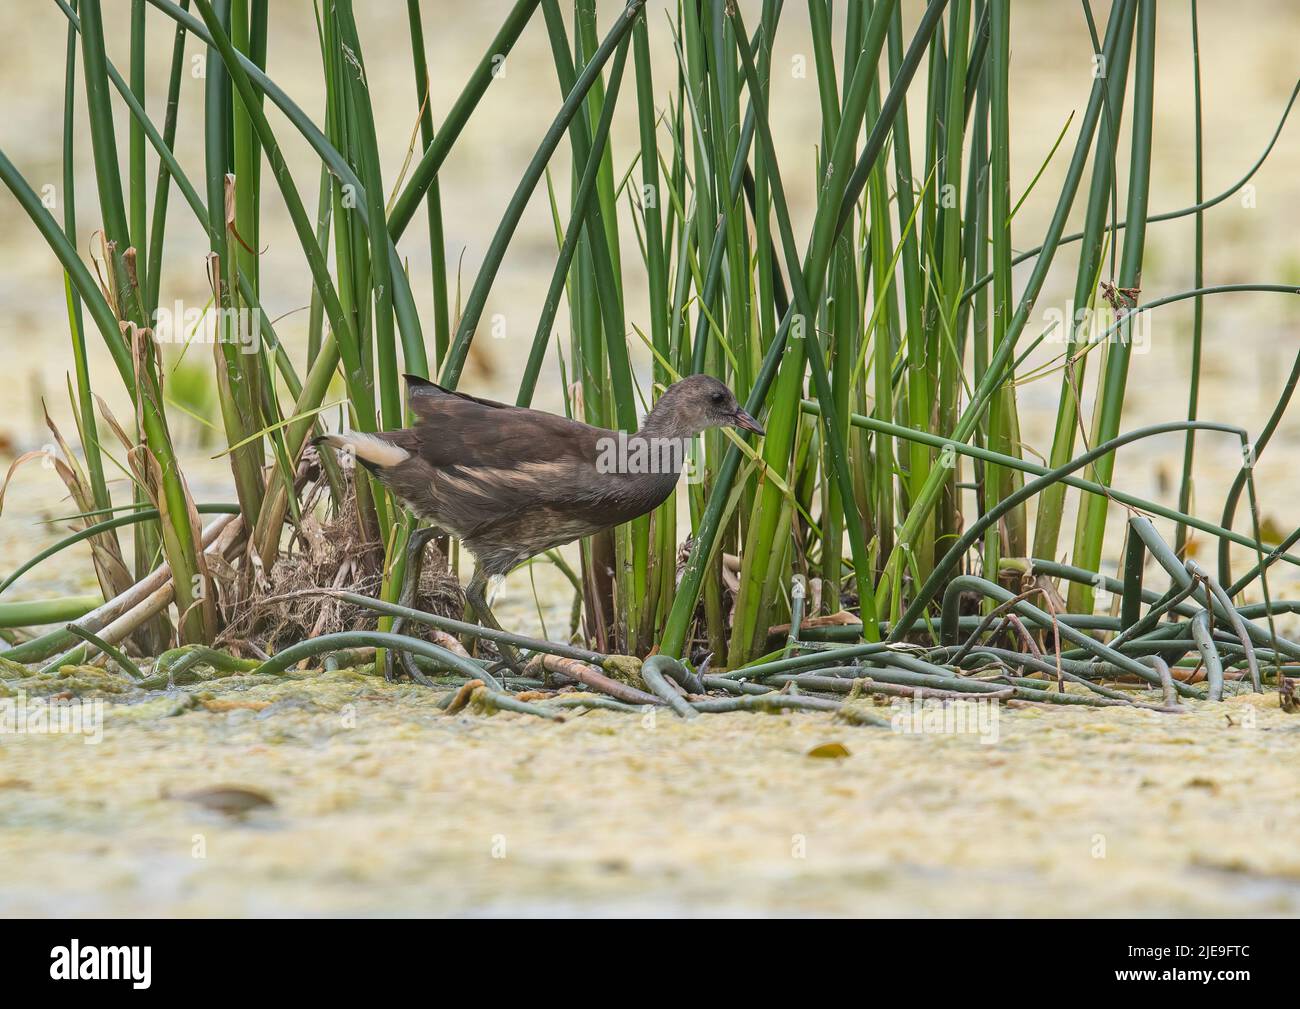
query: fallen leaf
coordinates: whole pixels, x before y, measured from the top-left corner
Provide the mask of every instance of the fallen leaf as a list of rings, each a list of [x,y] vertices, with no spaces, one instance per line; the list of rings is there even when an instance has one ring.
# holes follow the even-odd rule
[[[850,752],[846,746],[839,742],[827,742],[813,747],[805,754],[809,757],[821,759],[842,759],[850,756]]]
[[[164,797],[192,803],[214,812],[233,817],[238,817],[257,809],[273,807],[275,803],[271,798],[262,792],[238,786],[219,786],[172,794],[164,793]]]

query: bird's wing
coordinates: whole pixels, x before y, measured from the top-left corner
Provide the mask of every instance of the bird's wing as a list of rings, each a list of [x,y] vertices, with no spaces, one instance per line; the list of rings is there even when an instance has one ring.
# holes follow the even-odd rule
[[[450,399],[473,403],[496,409],[513,409],[508,405],[447,388],[425,378],[408,373],[403,376],[406,382],[411,409],[419,416],[423,416],[423,410],[431,408],[440,402]]]
[[[573,482],[594,469],[600,438],[612,433],[545,412],[501,404],[453,393],[429,383],[412,390],[411,405],[420,421],[415,429],[418,456],[437,470],[454,469],[465,475],[473,473],[487,480],[509,479],[509,473],[518,481],[547,477],[554,480]]]
[[[621,523],[650,509],[664,498],[676,481],[675,475],[647,481],[631,479],[619,473],[602,473],[596,464],[606,438],[618,438],[617,433],[544,412],[497,403],[446,390],[426,380],[409,381],[411,408],[420,420],[415,428],[400,432],[402,447],[417,455],[447,508],[455,508],[463,535],[484,535],[491,529],[509,527],[516,519],[534,525],[550,512],[556,524],[579,531]]]
[[[550,414],[460,395],[424,381],[411,383],[411,407],[420,419],[414,427],[375,433],[352,432],[325,437],[330,444],[352,447],[357,461],[367,466],[412,511],[435,522],[464,541],[479,561],[504,570],[523,558],[649,511],[670,492],[675,476],[647,481],[600,465],[601,457],[617,434]]]

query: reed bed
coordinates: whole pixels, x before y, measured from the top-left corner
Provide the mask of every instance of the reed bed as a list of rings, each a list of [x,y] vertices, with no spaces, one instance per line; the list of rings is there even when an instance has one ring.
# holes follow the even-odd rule
[[[446,703],[559,718],[571,706],[676,712],[812,709],[878,725],[854,699],[911,694],[1037,704],[1136,705],[1176,712],[1181,698],[1217,700],[1240,688],[1288,691],[1300,645],[1277,634],[1274,617],[1300,608],[1268,593],[1268,569],[1297,563],[1298,531],[1276,542],[1263,538],[1253,473],[1300,380],[1300,354],[1267,426],[1256,434],[1200,414],[1204,318],[1219,293],[1300,294],[1285,283],[1205,284],[1205,213],[1241,189],[1267,157],[1292,105],[1258,160],[1226,191],[1205,197],[1195,29],[1196,203],[1158,215],[1149,209],[1158,11],[1154,0],[1116,0],[1101,23],[1083,0],[1079,50],[1099,66],[1071,134],[1047,155],[1067,165],[1058,189],[1011,179],[1010,64],[1015,17],[1011,0],[808,2],[819,130],[815,215],[806,235],[795,230],[784,181],[804,168],[807,152],[787,150],[769,118],[783,0],[681,2],[670,8],[517,0],[449,109],[432,108],[422,5],[408,0],[414,142],[408,166],[381,165],[363,38],[364,5],[342,0],[315,6],[325,109],[314,119],[268,73],[268,0],[52,0],[66,32],[63,220],[56,220],[3,150],[0,177],[65,271],[78,448],[58,436],[57,468],[77,500],[79,529],[0,581],[0,591],[70,546],[89,540],[104,602],[62,627],[12,643],[4,659],[47,667],[109,659],[157,686],[197,668],[281,671],[298,662],[372,661],[373,649],[405,652],[415,679],[452,685]],[[531,404],[547,357],[562,358],[569,412],[588,423],[629,431],[667,383],[701,371],[723,379],[768,431],[756,448],[716,431],[703,438],[700,474],[652,514],[584,542],[573,578],[583,619],[574,641],[540,641],[397,605],[408,539],[419,523],[378,483],[308,449],[324,426],[330,383],[342,383],[347,425],[367,432],[403,426],[402,372],[458,386],[525,207],[546,183],[558,252],[515,402]],[[483,262],[462,295],[445,246],[439,171],[522,33],[546,34],[562,99],[487,241]],[[209,236],[209,276],[220,329],[210,364],[236,500],[196,503],[188,488],[156,339],[168,217],[191,214]],[[381,589],[367,597],[336,583],[313,588],[374,612],[374,626],[310,638],[272,655],[240,658],[211,647],[223,633],[222,595],[254,591],[314,510],[351,515]],[[1195,302],[1188,408],[1161,425],[1125,431],[1122,418],[1135,329],[1145,314],[1187,299]],[[260,306],[259,228],[268,201],[284,205],[301,251],[307,354],[296,361]],[[1116,452],[1139,440],[1173,432],[1185,440],[1177,508],[1112,487]],[[1025,458],[1016,401],[1029,353],[1051,343],[1062,394],[1049,458]],[[1197,221],[1193,288],[1172,293],[1140,290],[1147,227],[1189,215]],[[1241,445],[1242,468],[1216,523],[1191,513],[1197,444],[1211,436]],[[1034,306],[1057,259],[1075,264],[1074,305],[1111,311],[1100,333],[1078,318],[1042,331]],[[102,221],[91,242],[77,233],[72,165],[84,103]],[[204,89],[204,149],[175,150],[177,95],[195,85]],[[455,635],[522,648],[533,657],[522,679],[451,645]],[[432,304],[416,304],[404,256],[417,243],[430,253]],[[282,151],[291,131],[319,156],[319,176],[294,179]],[[1121,571],[1103,573],[1107,514],[1128,517]],[[118,69],[105,53],[105,17],[129,24],[129,65]],[[145,66],[171,37],[168,94],[145,94]],[[1028,236],[1016,213],[1027,199],[1051,210],[1044,234]],[[677,64],[668,75],[651,60],[650,32],[670,33]],[[1187,553],[1191,530],[1219,544],[1213,575]],[[111,495],[105,473],[120,447],[130,473],[130,495]],[[113,418],[95,391],[121,382],[132,416]],[[22,611],[31,626],[68,620],[68,600]],[[90,374],[85,346],[103,339],[117,374]],[[614,149],[614,116],[636,117],[638,146]],[[186,74],[185,39],[205,45],[205,75]],[[391,631],[394,618],[434,629],[442,642]],[[629,292],[643,287],[648,315],[628,317]],[[1254,557],[1250,571],[1234,572],[1234,544]],[[1127,134],[1129,161],[1122,190],[1116,157]],[[1061,528],[1070,495],[1080,504],[1074,529]],[[146,675],[129,656],[160,656]],[[1169,544],[1150,519],[1173,524]],[[624,261],[628,233],[641,258]],[[161,167],[146,178],[146,149]],[[1084,229],[1065,232],[1079,207]],[[131,558],[117,538],[131,528]]]

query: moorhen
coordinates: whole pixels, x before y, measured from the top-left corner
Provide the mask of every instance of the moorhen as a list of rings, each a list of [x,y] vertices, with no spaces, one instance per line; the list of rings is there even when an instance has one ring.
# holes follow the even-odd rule
[[[763,435],[763,429],[722,382],[705,374],[688,377],[667,388],[635,434],[599,428],[540,411],[508,405],[446,389],[426,379],[407,374],[408,402],[417,422],[415,427],[373,434],[357,432],[324,435],[316,441],[349,451],[415,514],[435,524],[411,535],[402,602],[413,604],[425,544],[442,531],[457,536],[477,562],[465,596],[481,624],[500,630],[484,592],[526,558],[621,524],[652,511],[668,497],[678,480],[692,439],[707,428],[729,426]],[[518,668],[512,649],[499,647],[508,666]]]

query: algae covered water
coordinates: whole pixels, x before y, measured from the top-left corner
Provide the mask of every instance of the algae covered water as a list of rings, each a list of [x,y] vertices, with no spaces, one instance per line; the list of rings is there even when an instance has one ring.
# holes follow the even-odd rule
[[[521,715],[440,712],[436,692],[352,670],[227,677],[147,694],[109,673],[69,669],[63,678],[4,679],[5,701],[59,695],[104,700],[101,742],[83,733],[0,736],[0,912],[9,915],[533,915],[806,914],[853,915],[1290,915],[1300,911],[1300,784],[1293,770],[1300,751],[1300,718],[1279,711],[1276,693],[1240,696],[1222,705],[1191,704],[1178,716],[1115,708],[1002,709],[993,746],[974,732],[922,734],[846,726],[820,714],[728,714],[682,722],[663,710],[651,718],[596,711],[555,724]]]

